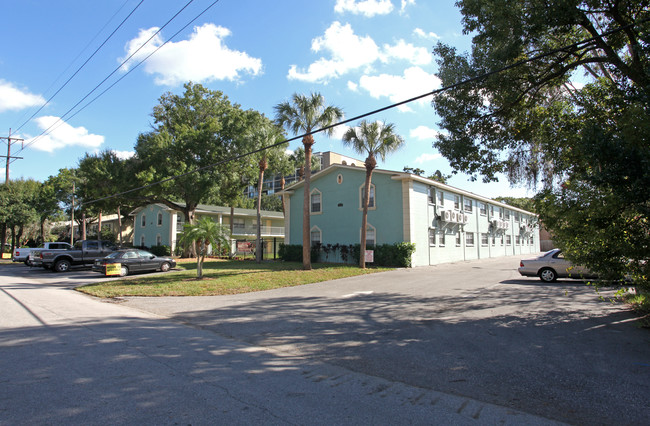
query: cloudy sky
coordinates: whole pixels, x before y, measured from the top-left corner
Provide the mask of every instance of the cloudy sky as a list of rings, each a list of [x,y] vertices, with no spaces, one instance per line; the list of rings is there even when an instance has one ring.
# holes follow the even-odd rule
[[[12,155],[23,157],[9,164],[11,178],[45,179],[64,167],[75,167],[84,153],[110,149],[125,157],[131,156],[138,134],[150,130],[152,109],[165,92],[181,93],[184,82],[191,81],[224,93],[234,102],[273,117],[273,106],[288,99],[292,93],[322,92],[328,103],[341,107],[349,118],[440,88],[432,48],[438,40],[466,51],[471,39],[461,33],[461,17],[452,0],[336,0],[302,1],[220,0],[195,20],[214,0],[164,0],[64,0],[60,1],[24,0],[2,4],[5,18],[0,28],[0,135],[25,139],[12,145]],[[421,168],[429,175],[438,169],[447,174],[451,172],[447,161],[432,148],[438,121],[428,97],[368,118],[393,123],[407,142],[405,147],[378,167],[401,171],[405,166]],[[505,180],[497,184],[470,183],[467,176],[457,175],[450,180],[451,185],[488,196],[527,194],[523,188],[510,188]],[[314,151],[335,151],[353,157],[360,157],[342,146],[340,138],[317,135]],[[4,162],[0,159],[1,176],[4,180]],[[7,148],[5,142],[0,148],[3,156]]]

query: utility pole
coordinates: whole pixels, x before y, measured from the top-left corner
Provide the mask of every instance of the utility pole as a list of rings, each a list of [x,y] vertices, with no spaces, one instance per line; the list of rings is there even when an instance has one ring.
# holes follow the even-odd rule
[[[9,165],[12,158],[18,159],[22,159],[22,157],[11,156],[11,147],[12,143],[20,141],[22,143],[24,139],[11,137],[11,129],[9,129],[9,137],[0,137],[0,140],[6,140],[8,146],[6,158],[6,170],[5,185],[9,185]],[[0,245],[1,243],[0,253],[4,252],[4,249],[7,237],[7,224],[3,222],[0,226]],[[1,158],[6,156],[0,156]]]
[[[21,143],[25,140],[21,138],[11,138],[11,129],[9,129],[9,137],[0,137],[2,139],[7,141],[7,156],[0,156],[6,158],[6,173],[5,184],[9,184],[9,165],[11,159],[22,159],[22,157],[11,156],[11,144],[20,141]]]

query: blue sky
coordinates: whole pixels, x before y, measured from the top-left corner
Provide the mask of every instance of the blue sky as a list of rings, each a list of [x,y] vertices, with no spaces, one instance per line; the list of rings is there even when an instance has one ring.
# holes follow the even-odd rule
[[[337,0],[301,1],[221,0],[183,31],[183,27],[215,0],[195,0],[118,70],[118,66],[182,8],[188,0],[138,0],[61,0],[57,1],[23,0],[3,3],[4,21],[0,28],[0,136],[25,138],[23,149],[20,142],[12,145],[12,154],[24,157],[9,164],[11,179],[32,178],[42,181],[64,167],[75,167],[84,153],[110,149],[124,156],[131,156],[138,134],[150,130],[152,110],[164,92],[182,93],[182,84],[190,80],[226,94],[231,101],[273,117],[273,106],[288,99],[292,93],[321,92],[328,103],[341,107],[348,118],[440,88],[432,48],[439,40],[466,52],[470,46],[470,37],[462,34],[461,15],[452,0]],[[448,162],[432,147],[438,121],[429,98],[367,118],[392,122],[406,141],[405,147],[377,167],[401,171],[404,166],[422,168],[429,174],[438,169],[447,174],[451,172]],[[449,181],[451,185],[487,196],[526,196],[525,188],[511,188],[504,178],[498,183],[469,182],[467,176],[458,174]],[[354,157],[361,157],[343,147],[340,138],[317,135],[314,151],[333,151]],[[137,5],[137,9],[62,90],[38,114],[36,110],[60,88]],[[58,120],[112,72],[106,82],[62,120]],[[134,70],[134,64],[168,40],[167,44]],[[121,81],[82,110],[78,110],[121,77]],[[4,179],[4,161],[0,160],[0,178]],[[5,156],[7,144],[1,144],[0,151]],[[43,137],[39,135],[55,124]]]

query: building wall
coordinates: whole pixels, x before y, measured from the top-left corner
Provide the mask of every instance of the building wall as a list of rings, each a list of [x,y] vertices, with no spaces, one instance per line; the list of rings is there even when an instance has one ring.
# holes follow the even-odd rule
[[[376,229],[376,244],[404,242],[413,242],[417,247],[412,259],[413,266],[433,265],[450,262],[540,252],[539,228],[536,224],[531,233],[521,234],[520,225],[536,222],[535,215],[523,213],[480,196],[475,196],[448,186],[407,177],[401,173],[375,173],[372,178],[372,183],[375,187],[376,208],[368,211],[368,224]],[[337,167],[332,170],[319,174],[311,183],[311,192],[320,191],[322,208],[321,212],[310,215],[311,229],[321,231],[321,243],[326,244],[357,244],[360,240],[361,211],[359,189],[365,180],[365,169],[349,167]],[[302,244],[303,186],[298,186],[286,198],[286,237],[289,244]],[[462,224],[441,220],[444,210],[454,211],[468,216],[468,222]],[[429,192],[433,187],[434,203],[429,199]],[[499,220],[499,227],[491,223],[493,219]],[[515,215],[523,217],[523,222],[516,220]],[[473,235],[473,242],[467,239],[468,234]],[[438,197],[440,193],[442,198],[442,206]]]
[[[361,189],[365,181],[365,169],[355,169],[345,168],[326,174],[311,182],[310,193],[317,191],[321,193],[321,213],[310,214],[310,228],[322,230],[321,244],[357,244],[360,240],[362,214],[361,201]],[[401,202],[402,196],[401,185],[391,181],[390,175],[374,174],[371,183],[375,188],[375,208],[368,211],[368,224],[375,229],[376,244],[404,242],[402,228],[402,209]],[[301,186],[295,190],[286,206],[288,213],[288,240],[290,244],[302,244],[302,227],[303,187]]]

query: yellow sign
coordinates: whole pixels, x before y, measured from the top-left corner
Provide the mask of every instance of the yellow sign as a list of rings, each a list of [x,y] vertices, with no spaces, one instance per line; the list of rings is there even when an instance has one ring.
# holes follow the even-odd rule
[[[106,264],[106,270],[105,274],[106,276],[119,275],[121,274],[121,264],[119,263],[113,263],[111,264]]]
[[[11,259],[11,253],[2,253],[2,259]]]

